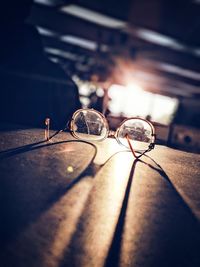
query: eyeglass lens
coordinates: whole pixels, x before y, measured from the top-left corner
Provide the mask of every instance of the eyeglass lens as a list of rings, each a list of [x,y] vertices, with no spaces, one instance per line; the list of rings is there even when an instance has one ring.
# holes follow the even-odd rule
[[[129,119],[124,122],[118,129],[117,134],[117,139],[119,143],[129,148],[129,146],[126,139],[126,135],[128,135],[130,141],[132,146],[135,151],[139,151],[141,152],[146,150],[149,148],[149,144],[153,142],[152,131],[151,125],[146,121],[141,119],[133,118],[135,119]]]
[[[98,141],[102,140],[106,138],[108,134],[108,127],[103,116],[98,112],[91,110],[87,109],[89,110],[82,110],[75,112],[75,113],[72,119],[72,123],[71,126],[73,133],[77,138],[85,140],[91,140]]]
[[[85,110],[79,110],[75,112],[73,116],[71,125],[71,129],[75,137],[82,140],[99,141],[105,139],[108,135],[109,129],[106,120],[102,114],[94,110],[87,109]],[[134,150],[142,152],[148,149],[150,143],[152,143],[152,128],[150,124],[146,121],[142,119],[136,118],[131,118],[133,119],[128,119],[123,122],[117,130],[116,134],[116,138],[119,143],[125,147],[129,148],[128,141],[127,143],[126,135],[128,135],[129,139]]]

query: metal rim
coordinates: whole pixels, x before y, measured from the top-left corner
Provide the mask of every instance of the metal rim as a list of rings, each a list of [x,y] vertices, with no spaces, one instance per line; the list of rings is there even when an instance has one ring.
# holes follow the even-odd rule
[[[104,137],[101,138],[96,140],[91,140],[94,141],[102,141],[106,139],[108,137],[109,129],[108,123],[104,115],[100,112],[94,109],[84,108],[86,109],[79,109],[76,111],[74,113],[71,120],[70,125],[70,131],[74,138],[75,137],[76,139],[89,140],[89,139],[80,138],[80,137],[76,135],[76,133],[73,129],[74,122],[77,115],[78,114],[81,112],[86,111],[92,112],[96,114],[98,114],[99,118],[100,116],[106,129],[106,133]]]

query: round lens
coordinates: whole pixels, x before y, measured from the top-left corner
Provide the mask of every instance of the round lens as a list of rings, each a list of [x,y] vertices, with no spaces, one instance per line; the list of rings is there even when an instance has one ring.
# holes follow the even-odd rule
[[[106,138],[108,134],[108,127],[105,119],[103,115],[100,113],[94,110],[87,109],[85,110],[79,110],[75,112],[72,118],[71,126],[71,130],[72,130],[75,137],[79,139],[85,140],[98,141],[102,140]]]
[[[121,126],[119,128],[117,134],[117,138],[119,142],[120,143],[128,148],[129,148],[129,145],[127,141],[126,137],[127,135],[131,143],[133,150],[141,152],[147,150],[149,146],[149,144],[153,142],[153,135],[152,137],[153,132],[153,128],[151,124],[144,120],[135,118],[133,119],[129,119],[123,122]]]

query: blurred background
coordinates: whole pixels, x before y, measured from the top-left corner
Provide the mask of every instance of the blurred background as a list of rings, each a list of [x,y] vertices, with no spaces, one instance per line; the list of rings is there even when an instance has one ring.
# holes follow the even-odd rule
[[[26,22],[36,26],[42,40],[45,53],[50,60],[60,66],[73,80],[77,84],[82,107],[94,108],[104,113],[108,119],[111,129],[115,129],[125,117],[137,116],[151,120],[157,131],[157,142],[163,144],[182,149],[196,152],[200,152],[200,0],[194,0],[79,0],[74,1],[60,0],[34,0],[30,15]]]

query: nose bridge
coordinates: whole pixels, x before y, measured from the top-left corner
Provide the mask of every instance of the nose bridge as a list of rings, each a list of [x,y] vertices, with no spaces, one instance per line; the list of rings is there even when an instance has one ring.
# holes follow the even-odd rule
[[[116,131],[110,130],[109,129],[108,136],[109,137],[114,137],[115,138]]]

